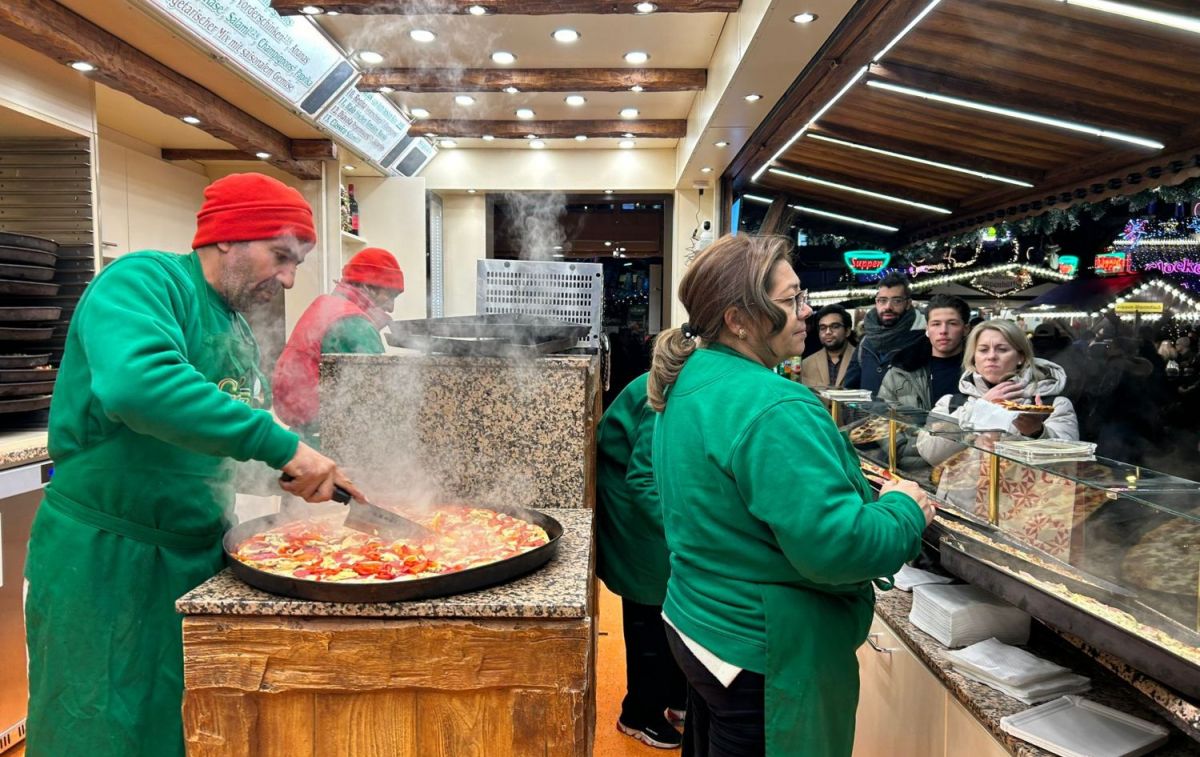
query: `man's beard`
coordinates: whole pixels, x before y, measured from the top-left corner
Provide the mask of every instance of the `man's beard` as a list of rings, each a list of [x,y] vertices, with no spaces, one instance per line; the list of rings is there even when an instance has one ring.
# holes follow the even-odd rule
[[[840,339],[831,344],[825,345],[825,349],[829,352],[834,353],[838,353],[842,351],[847,341],[846,339]]]
[[[248,313],[268,305],[282,289],[280,282],[273,277],[256,284],[248,283],[252,267],[249,261],[235,258],[228,263],[221,273],[222,287],[226,301],[231,309],[241,313]]]

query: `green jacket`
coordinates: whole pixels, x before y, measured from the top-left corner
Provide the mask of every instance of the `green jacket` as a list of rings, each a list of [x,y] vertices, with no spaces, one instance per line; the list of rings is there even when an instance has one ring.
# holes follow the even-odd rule
[[[323,338],[321,344],[321,354],[384,354],[384,348],[379,331],[366,317],[344,318],[332,325]]]
[[[662,520],[662,512],[651,463],[653,435],[657,414],[647,404],[647,373],[631,382],[614,400],[602,418],[597,433],[597,540],[597,576],[616,594],[637,603],[662,606],[670,570]]]
[[[903,493],[889,493],[876,501],[860,471],[857,457],[813,392],[718,344],[694,352],[671,389],[655,435],[653,462],[661,495],[671,571],[663,612],[679,630],[726,662],[767,676],[766,720],[769,755],[850,755],[858,690],[856,648],[864,641],[874,608],[873,578],[890,576],[918,552],[925,519],[916,503]]]
[[[88,287],[71,322],[50,414],[49,451],[57,468],[33,523],[26,569],[28,592],[25,606],[30,680],[28,757],[69,755],[182,755],[183,748],[181,714],[182,680],[181,620],[174,610],[174,600],[223,568],[221,540],[233,502],[229,458],[260,461],[279,469],[294,456],[299,440],[259,407],[268,400],[257,345],[246,323],[205,281],[197,255],[144,252],[127,255],[105,268]]]

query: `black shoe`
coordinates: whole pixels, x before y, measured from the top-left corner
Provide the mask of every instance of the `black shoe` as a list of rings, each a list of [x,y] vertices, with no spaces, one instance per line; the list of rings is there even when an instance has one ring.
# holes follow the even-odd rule
[[[623,719],[618,719],[617,726],[618,731],[652,747],[664,749],[674,749],[682,746],[682,736],[664,717],[660,716],[651,723],[634,725],[627,724]]]

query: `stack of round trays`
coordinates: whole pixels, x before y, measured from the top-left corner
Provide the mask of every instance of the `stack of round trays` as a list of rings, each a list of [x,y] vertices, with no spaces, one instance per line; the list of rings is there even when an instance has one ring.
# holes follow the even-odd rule
[[[62,286],[56,281],[59,246],[53,240],[0,231],[0,336],[0,429],[42,424],[49,406],[61,350],[55,331],[63,317],[63,307],[56,301]]]

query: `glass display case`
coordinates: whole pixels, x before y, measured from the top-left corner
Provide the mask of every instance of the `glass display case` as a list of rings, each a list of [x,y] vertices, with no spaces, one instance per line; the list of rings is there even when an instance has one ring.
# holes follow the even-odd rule
[[[939,559],[946,570],[993,592],[1060,630],[1068,631],[1185,694],[1200,697],[1200,484],[1091,454],[1095,447],[1086,443],[1043,445],[999,432],[963,429],[951,417],[874,402],[833,402],[831,411],[874,479],[899,476],[919,483],[940,506],[933,532],[938,538]]]

